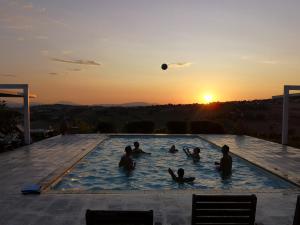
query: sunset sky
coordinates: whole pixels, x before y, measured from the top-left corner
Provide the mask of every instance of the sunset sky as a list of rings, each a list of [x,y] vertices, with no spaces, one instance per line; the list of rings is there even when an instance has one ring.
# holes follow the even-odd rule
[[[48,103],[67,101],[84,104],[119,103],[142,101],[152,103],[200,103],[204,101],[204,96],[212,96],[214,101],[221,101],[269,98],[273,95],[281,94],[284,84],[300,85],[300,1],[296,0],[179,0],[150,1],[146,0],[35,0],[29,1],[15,0],[0,0],[0,83],[29,83],[32,92],[38,95],[37,102]],[[163,62],[169,64],[169,70],[163,71],[160,67]]]

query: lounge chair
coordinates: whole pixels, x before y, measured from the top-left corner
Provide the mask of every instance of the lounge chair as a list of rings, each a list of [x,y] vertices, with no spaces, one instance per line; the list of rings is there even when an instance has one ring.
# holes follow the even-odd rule
[[[86,212],[86,225],[153,225],[153,210],[145,211],[117,211],[95,210],[89,210],[89,208]]]
[[[254,225],[255,221],[255,216],[257,199],[255,195],[193,195],[192,206],[192,219],[191,224],[194,225]]]
[[[300,225],[300,195],[298,195],[297,200],[295,211],[293,223],[293,225]]]

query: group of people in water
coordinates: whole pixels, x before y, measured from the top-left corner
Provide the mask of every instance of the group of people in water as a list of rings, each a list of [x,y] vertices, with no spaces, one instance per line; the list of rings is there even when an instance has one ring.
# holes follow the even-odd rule
[[[125,153],[121,158],[120,163],[119,161],[119,166],[128,171],[131,171],[135,169],[136,164],[132,158],[131,156],[136,156],[140,154],[146,154],[151,155],[151,153],[144,152],[139,146],[139,142],[134,142],[134,149],[131,148],[131,146],[126,146],[125,149]],[[232,159],[230,155],[229,154],[229,148],[226,144],[222,148],[222,153],[223,155],[219,162],[215,162],[216,169],[220,172],[223,178],[229,177],[231,175],[232,169]],[[168,171],[174,181],[179,182],[177,183],[191,182],[195,180],[195,177],[184,177],[184,170],[183,168],[179,168],[177,172],[177,176],[173,171],[173,170],[169,168]],[[200,152],[201,152],[199,147],[195,147],[192,152],[186,147],[184,147],[183,150],[188,157],[192,158],[193,162],[199,162],[200,160]],[[177,153],[179,149],[176,149],[175,145],[172,145],[170,149],[169,148],[169,153]]]

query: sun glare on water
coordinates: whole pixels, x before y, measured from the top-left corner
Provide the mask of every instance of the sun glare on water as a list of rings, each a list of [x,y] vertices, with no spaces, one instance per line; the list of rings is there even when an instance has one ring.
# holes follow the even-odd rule
[[[212,102],[213,100],[213,96],[210,94],[205,94],[203,97],[203,102],[206,104],[208,104]]]

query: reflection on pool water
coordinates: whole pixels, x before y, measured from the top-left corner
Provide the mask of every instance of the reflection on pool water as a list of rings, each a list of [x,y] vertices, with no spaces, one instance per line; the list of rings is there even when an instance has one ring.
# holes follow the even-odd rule
[[[147,190],[170,189],[257,189],[276,189],[295,188],[292,184],[257,167],[233,155],[233,173],[230,179],[223,180],[215,169],[214,162],[219,160],[222,155],[220,150],[208,142],[195,136],[124,136],[113,136],[100,144],[83,159],[56,184],[53,188],[55,190],[84,190],[88,191],[111,190]],[[132,145],[134,141],[140,141],[140,148],[147,152],[151,152],[151,155],[141,155],[133,159],[136,161],[136,169],[132,172],[128,174],[118,167],[119,160],[124,153],[125,146]],[[167,171],[170,166],[175,172],[179,168],[184,168],[185,172],[185,176],[193,176],[197,178],[193,183],[179,184],[173,181]],[[185,153],[182,151],[183,147],[201,147],[201,158],[199,162],[195,163],[186,157]],[[167,152],[173,143],[180,152],[173,154]]]

